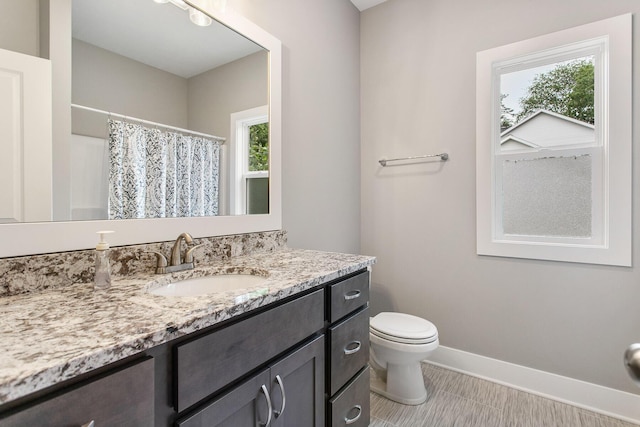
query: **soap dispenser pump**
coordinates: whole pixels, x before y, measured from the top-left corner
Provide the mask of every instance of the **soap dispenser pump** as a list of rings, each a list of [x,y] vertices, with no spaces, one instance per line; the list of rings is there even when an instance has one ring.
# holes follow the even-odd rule
[[[105,234],[113,233],[113,231],[99,231],[96,233],[100,235],[100,242],[96,245],[95,261],[95,265],[94,288],[97,290],[101,290],[109,288],[111,284],[111,271],[109,257],[109,245],[105,240]]]

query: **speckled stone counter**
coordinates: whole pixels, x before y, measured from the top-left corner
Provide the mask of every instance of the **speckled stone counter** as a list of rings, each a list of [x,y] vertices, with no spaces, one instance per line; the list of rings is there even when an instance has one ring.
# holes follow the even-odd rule
[[[283,248],[275,251],[234,257],[221,261],[209,261],[207,265],[199,264],[194,270],[162,276],[139,273],[133,276],[117,277],[108,291],[94,291],[90,283],[78,283],[27,294],[0,297],[0,316],[2,323],[0,334],[0,403],[7,402],[185,335],[340,277],[367,267],[375,262],[373,257]],[[264,283],[248,289],[194,297],[168,297],[151,295],[148,290],[164,281],[213,274],[217,272],[250,272],[269,275]]]

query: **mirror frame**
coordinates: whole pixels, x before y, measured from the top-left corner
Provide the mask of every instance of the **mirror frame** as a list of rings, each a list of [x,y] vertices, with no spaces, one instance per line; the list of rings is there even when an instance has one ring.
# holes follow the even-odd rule
[[[172,218],[59,222],[0,224],[0,258],[87,249],[94,248],[97,241],[96,232],[100,230],[112,230],[116,232],[110,236],[109,243],[113,246],[117,246],[173,240],[182,232],[188,232],[194,237],[205,237],[275,230],[282,228],[281,192],[281,136],[282,48],[279,40],[243,16],[232,10],[216,10],[205,0],[185,0],[188,4],[207,14],[222,24],[253,41],[269,51],[268,84],[269,115],[270,127],[269,141],[270,147],[269,206],[269,214],[186,218]]]

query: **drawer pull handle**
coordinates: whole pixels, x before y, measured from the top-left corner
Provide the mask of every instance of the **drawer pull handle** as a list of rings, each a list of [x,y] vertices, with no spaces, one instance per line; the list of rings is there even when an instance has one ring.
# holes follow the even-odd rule
[[[357,290],[354,291],[351,291],[345,294],[344,296],[344,300],[347,301],[355,299],[361,296],[361,291]]]
[[[345,355],[349,355],[353,354],[357,352],[361,349],[362,345],[360,341],[354,341],[350,343],[344,348],[344,353]],[[353,346],[352,349],[348,347]]]
[[[352,424],[354,423],[361,417],[362,413],[362,407],[359,405],[355,405],[351,410],[356,409],[358,412],[356,416],[352,418],[345,417],[344,420],[346,425]]]
[[[89,421],[91,422],[82,425],[81,427],[95,427],[95,421],[93,420]]]
[[[284,413],[286,402],[286,398],[284,386],[283,381],[280,375],[276,375],[276,381],[279,385],[282,397],[282,404],[280,410],[275,410],[274,413],[276,418],[277,418]]]
[[[271,422],[272,414],[273,410],[272,408],[272,404],[270,396],[266,386],[264,384],[261,386],[261,390],[264,395],[267,402],[268,410],[268,414],[267,421],[265,422],[258,421],[258,427],[269,427]]]

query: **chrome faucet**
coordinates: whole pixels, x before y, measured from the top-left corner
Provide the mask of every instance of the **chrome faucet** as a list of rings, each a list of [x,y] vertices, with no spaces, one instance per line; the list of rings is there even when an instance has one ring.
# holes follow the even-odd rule
[[[187,245],[191,245],[193,243],[193,239],[189,233],[181,233],[176,240],[172,248],[171,252],[170,261],[171,259],[170,266],[177,266],[182,264],[181,247],[181,241],[184,240]]]
[[[193,244],[192,236],[188,233],[182,233],[177,238],[172,248],[170,256],[170,263],[167,262],[167,258],[161,253],[156,251],[150,251],[157,256],[156,274],[162,274],[192,269],[194,268],[194,258],[193,256],[194,250],[203,245],[199,244],[187,249],[183,258],[181,254],[181,244],[183,239],[187,245],[187,246]]]

